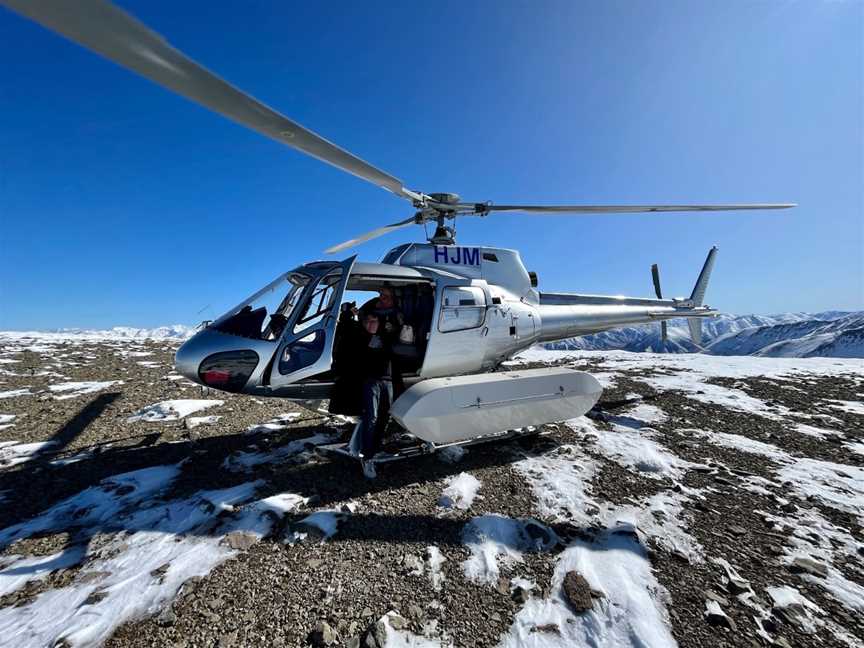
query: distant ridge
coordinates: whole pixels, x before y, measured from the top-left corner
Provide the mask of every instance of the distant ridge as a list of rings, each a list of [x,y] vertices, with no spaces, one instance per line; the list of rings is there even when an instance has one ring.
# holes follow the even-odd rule
[[[624,350],[637,352],[697,353],[701,352],[716,355],[755,355],[773,357],[864,357],[864,312],[827,311],[818,313],[789,313],[770,315],[722,315],[703,322],[703,347],[699,347],[691,341],[685,320],[670,321],[668,339],[664,347],[660,337],[659,326],[650,324],[617,329],[591,335],[545,344],[545,348],[573,350]]]
[[[586,336],[544,344],[547,349],[580,350],[623,350],[635,352],[698,353],[729,356],[746,355],[773,357],[831,357],[864,358],[864,312],[826,311],[818,313],[788,313],[769,315],[723,315],[703,321],[703,346],[699,347],[691,341],[685,320],[670,320],[668,340],[663,345],[658,325],[650,324],[621,328]],[[44,339],[117,340],[185,340],[194,333],[196,327],[176,324],[152,328],[140,328],[121,326],[104,329],[63,328],[46,331],[1,331],[0,337]]]
[[[196,327],[174,324],[174,325],[151,328],[141,328],[118,326],[107,329],[64,328],[40,331],[0,331],[0,336],[21,338],[46,339],[79,339],[84,340],[91,339],[98,340],[107,339],[128,340],[132,339],[171,340],[184,340],[192,335]]]

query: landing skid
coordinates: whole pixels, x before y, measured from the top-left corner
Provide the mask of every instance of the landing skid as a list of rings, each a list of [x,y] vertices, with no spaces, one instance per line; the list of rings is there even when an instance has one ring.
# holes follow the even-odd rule
[[[533,427],[508,431],[439,445],[421,440],[408,434],[403,434],[401,439],[395,443],[385,444],[384,449],[376,454],[372,459],[366,460],[366,463],[381,464],[430,455],[449,447],[462,447],[486,443],[503,442],[510,440],[544,435],[550,433]],[[324,455],[346,458],[357,461],[361,460],[359,455],[351,451],[350,442],[321,445],[316,447],[316,451]]]

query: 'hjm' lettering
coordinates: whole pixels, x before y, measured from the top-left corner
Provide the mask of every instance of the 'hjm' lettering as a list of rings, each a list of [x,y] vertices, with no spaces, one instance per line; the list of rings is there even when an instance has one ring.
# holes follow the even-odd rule
[[[434,246],[434,259],[435,263],[442,263],[477,266],[480,265],[480,253],[479,248],[469,248],[438,246]]]

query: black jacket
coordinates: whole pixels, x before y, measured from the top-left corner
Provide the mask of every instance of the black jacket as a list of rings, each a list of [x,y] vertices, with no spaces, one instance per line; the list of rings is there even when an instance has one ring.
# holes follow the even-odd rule
[[[362,414],[362,387],[364,382],[371,379],[379,379],[389,374],[391,370],[392,350],[390,344],[379,336],[371,336],[351,315],[343,315],[337,328],[332,367],[335,377],[335,383],[331,395],[329,409],[330,413],[356,416]]]

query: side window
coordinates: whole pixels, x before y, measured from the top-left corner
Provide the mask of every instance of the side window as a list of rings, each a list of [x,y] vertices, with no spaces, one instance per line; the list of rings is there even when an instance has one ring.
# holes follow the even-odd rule
[[[293,333],[297,333],[308,328],[321,321],[331,310],[338,286],[342,276],[341,270],[326,275],[319,281],[304,307],[295,324]]]
[[[446,287],[443,292],[442,301],[443,299],[439,321],[439,332],[451,332],[479,327],[484,322],[486,309],[486,301],[484,291],[478,287],[468,286],[460,287]]]

